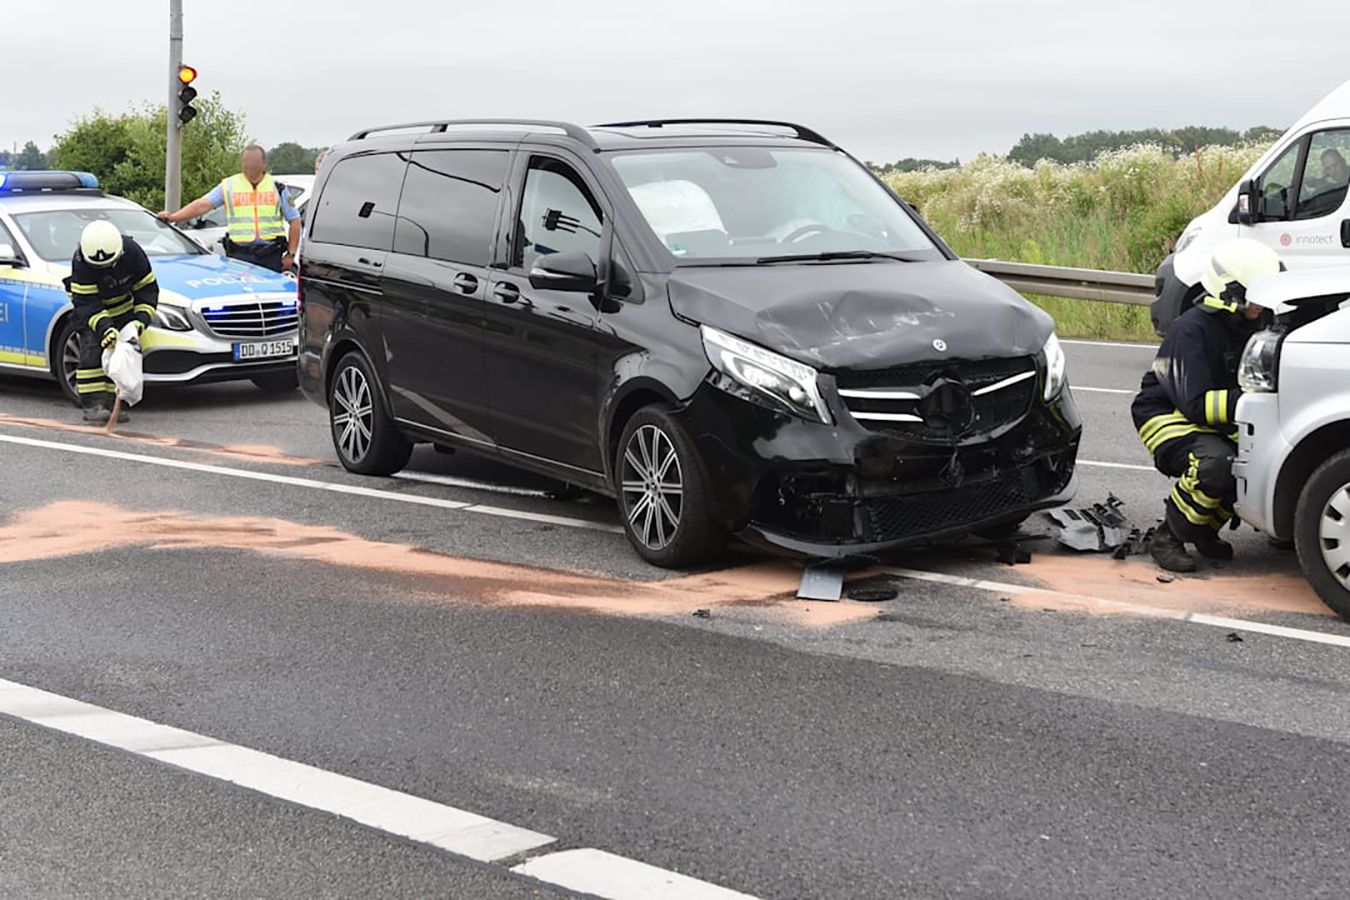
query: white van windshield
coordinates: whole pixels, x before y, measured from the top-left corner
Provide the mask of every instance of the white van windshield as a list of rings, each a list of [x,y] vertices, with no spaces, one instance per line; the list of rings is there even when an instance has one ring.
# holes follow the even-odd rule
[[[894,254],[916,259],[941,259],[942,253],[888,191],[850,158],[828,149],[727,147],[692,150],[635,151],[614,154],[612,162],[645,220],[668,250],[681,261],[746,260],[777,256],[867,252]]]

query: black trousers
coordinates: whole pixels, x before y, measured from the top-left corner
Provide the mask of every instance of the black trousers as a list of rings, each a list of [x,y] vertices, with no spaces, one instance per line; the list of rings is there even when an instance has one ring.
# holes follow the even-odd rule
[[[226,255],[231,258],[258,265],[276,272],[283,272],[283,264],[282,260],[288,246],[287,240],[282,238],[257,246],[236,244],[230,241],[225,242]]]
[[[1196,432],[1166,442],[1159,447],[1154,457],[1156,467],[1164,474],[1178,479],[1166,502],[1166,521],[1173,533],[1183,541],[1192,542],[1211,540],[1234,516],[1233,507],[1236,496],[1236,481],[1232,471],[1232,464],[1237,452],[1237,444],[1222,435]]]
[[[86,325],[79,327],[79,357],[76,375],[76,390],[83,407],[100,406],[111,408],[116,391],[115,387],[103,369],[101,339],[109,326],[119,331],[133,320],[133,316],[129,313],[100,322],[98,334]]]

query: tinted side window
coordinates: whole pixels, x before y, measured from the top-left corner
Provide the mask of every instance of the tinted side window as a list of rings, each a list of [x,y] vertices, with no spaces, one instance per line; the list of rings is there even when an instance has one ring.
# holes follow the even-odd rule
[[[310,237],[316,241],[386,251],[392,247],[396,211],[406,163],[400,155],[391,152],[350,157],[338,162],[319,197]]]
[[[490,262],[490,248],[498,201],[503,187],[509,155],[506,150],[436,150],[414,152],[411,156],[398,213],[394,247],[396,252],[485,267]]]
[[[600,209],[581,177],[569,166],[556,160],[535,156],[530,162],[524,188],[513,258],[513,265],[528,269],[539,256],[560,252],[585,252],[594,260],[599,260],[601,233]]]
[[[1309,219],[1322,217],[1338,210],[1344,202],[1350,180],[1350,165],[1346,164],[1350,156],[1350,129],[1335,129],[1312,134],[1295,219]]]

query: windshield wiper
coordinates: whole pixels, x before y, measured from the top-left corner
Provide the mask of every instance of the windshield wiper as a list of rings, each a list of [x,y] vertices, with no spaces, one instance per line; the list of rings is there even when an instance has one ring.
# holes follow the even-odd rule
[[[768,256],[756,259],[756,264],[770,264],[786,262],[816,262],[885,259],[904,262],[917,262],[917,259],[894,253],[863,250],[852,250],[848,251],[831,251],[809,254],[799,254]]]

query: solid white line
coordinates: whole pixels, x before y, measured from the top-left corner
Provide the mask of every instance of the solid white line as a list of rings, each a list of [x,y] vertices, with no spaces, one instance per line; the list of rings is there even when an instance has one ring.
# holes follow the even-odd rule
[[[623,527],[582,519],[551,515],[462,502],[303,478],[123,452],[98,448],[0,434],[0,442],[196,472],[284,485],[471,513],[622,535]]]
[[[1080,392],[1101,393],[1119,395],[1133,395],[1139,392],[1135,390],[1089,387],[1085,387],[1076,385],[1071,385],[1071,391],[1076,392]]]
[[[1129,464],[1079,459],[1076,464],[1084,466],[1139,471],[1157,472],[1156,467],[1140,464]]]
[[[901,568],[887,567],[878,571],[912,580],[962,587],[1000,594],[1046,594],[1081,602],[1085,601],[1095,606],[1160,618],[1236,631],[1246,631],[1308,642],[1350,648],[1350,636],[1339,635],[1245,620],[1170,609],[1039,588],[1033,586],[980,580],[954,575]]]
[[[582,893],[612,900],[753,900],[752,896],[599,850],[586,848],[556,852],[535,858],[513,868],[515,872],[526,875]]]
[[[1153,344],[1085,340],[1073,339],[1061,339],[1061,344],[1069,345],[1134,349],[1144,349],[1156,352],[1159,345]]]
[[[330,814],[483,862],[503,859],[553,843],[555,838],[391,789],[201,735],[110,710],[0,678],[0,713],[50,729],[79,737]]]

